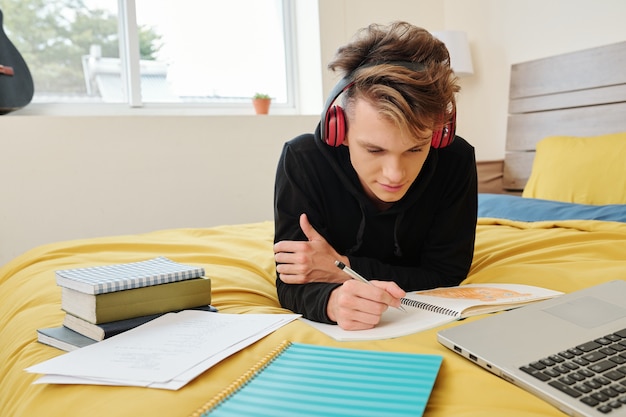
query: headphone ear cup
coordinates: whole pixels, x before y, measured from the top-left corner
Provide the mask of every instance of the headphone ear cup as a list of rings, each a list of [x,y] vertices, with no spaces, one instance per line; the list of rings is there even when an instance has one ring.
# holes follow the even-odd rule
[[[344,111],[342,107],[335,105],[330,108],[326,114],[325,121],[325,130],[324,128],[325,136],[324,140],[329,146],[337,147],[341,145],[345,138],[346,127]]]
[[[441,130],[434,131],[432,136],[431,147],[438,149],[443,148],[449,146],[453,142],[455,135],[455,128],[456,118],[454,113],[451,119]]]
[[[437,149],[441,148],[441,140],[442,138],[443,130],[435,130],[437,131],[433,131],[431,143],[431,147]]]

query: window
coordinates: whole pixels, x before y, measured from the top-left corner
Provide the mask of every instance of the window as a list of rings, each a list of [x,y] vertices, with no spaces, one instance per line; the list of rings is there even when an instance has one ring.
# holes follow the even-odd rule
[[[29,65],[35,84],[34,103],[127,103],[134,107],[160,103],[212,106],[249,106],[250,97],[257,92],[269,94],[277,105],[295,106],[294,17],[290,0],[0,0],[0,9],[4,12],[4,30]]]

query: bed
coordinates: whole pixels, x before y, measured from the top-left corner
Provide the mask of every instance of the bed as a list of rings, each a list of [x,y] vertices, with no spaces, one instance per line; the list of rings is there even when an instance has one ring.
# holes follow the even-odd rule
[[[38,416],[153,416],[186,417],[248,369],[283,340],[323,345],[442,355],[444,360],[425,414],[429,417],[450,416],[562,416],[557,409],[447,350],[436,342],[437,328],[394,339],[360,342],[339,342],[296,320],[211,368],[178,391],[139,388],[78,385],[32,385],[37,376],[24,372],[25,368],[64,353],[37,342],[36,329],[61,325],[64,315],[60,308],[60,288],[55,285],[54,270],[135,261],[162,256],[184,263],[203,266],[212,280],[212,303],[223,313],[288,313],[277,302],[273,253],[273,223],[269,222],[223,226],[200,229],[173,229],[133,235],[105,237],[53,243],[35,248],[5,264],[0,270],[0,415],[9,417]],[[626,132],[626,71],[605,71],[626,66],[626,42],[513,65],[511,71],[511,97],[506,157],[502,164],[501,189],[479,195],[479,215],[473,264],[466,283],[502,282],[530,284],[568,292],[615,279],[626,279]],[[464,322],[455,322],[442,327],[457,326]]]

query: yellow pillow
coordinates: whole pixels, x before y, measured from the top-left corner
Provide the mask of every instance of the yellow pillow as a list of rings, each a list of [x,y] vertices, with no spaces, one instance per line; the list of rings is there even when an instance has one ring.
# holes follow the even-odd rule
[[[626,204],[626,132],[592,137],[553,136],[545,138],[538,143],[530,177],[521,196],[525,197],[594,205],[619,204]]]

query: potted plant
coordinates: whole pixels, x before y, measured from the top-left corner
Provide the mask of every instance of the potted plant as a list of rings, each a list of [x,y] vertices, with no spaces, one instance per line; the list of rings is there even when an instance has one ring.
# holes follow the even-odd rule
[[[253,105],[255,109],[256,114],[269,114],[269,109],[271,102],[271,98],[268,94],[262,93],[255,93],[252,99]]]

